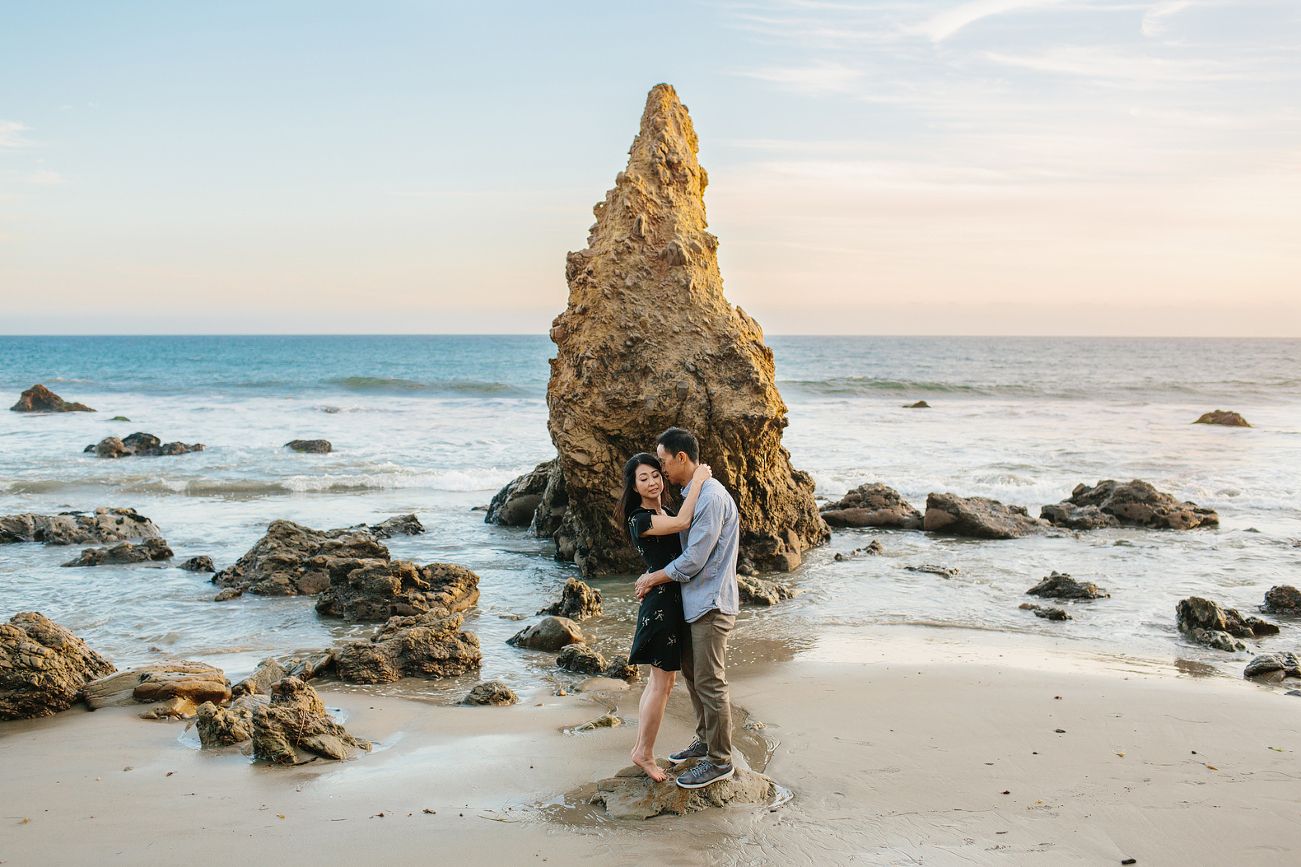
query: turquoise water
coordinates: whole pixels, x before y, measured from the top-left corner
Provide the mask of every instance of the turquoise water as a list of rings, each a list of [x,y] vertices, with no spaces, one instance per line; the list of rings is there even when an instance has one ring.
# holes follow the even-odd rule
[[[1251,611],[1270,585],[1301,581],[1301,340],[771,337],[781,390],[791,413],[785,440],[795,465],[812,473],[820,497],[835,498],[864,480],[888,483],[920,508],[931,490],[988,496],[1031,508],[1064,498],[1077,483],[1136,477],[1221,512],[1221,529],[1180,534],[1117,529],[1073,538],[978,542],[900,532],[841,531],[789,579],[803,594],[775,609],[745,613],[737,647],[783,646],[798,654],[816,646],[819,626],[918,623],[1037,633],[1121,652],[1193,659],[1240,671],[1242,660],[1185,645],[1173,629],[1174,602],[1194,592]],[[207,554],[223,567],[243,553],[277,517],[325,529],[416,511],[430,533],[389,543],[398,558],[458,562],[481,574],[484,600],[467,622],[485,644],[485,674],[527,691],[553,677],[550,658],[507,647],[503,641],[555,595],[573,566],[551,560],[551,544],[520,531],[486,526],[477,511],[501,485],[555,453],[546,434],[545,392],[552,344],[542,336],[323,336],[315,337],[0,337],[0,391],[10,403],[37,381],[100,412],[33,416],[0,411],[0,514],[130,505],[156,520],[178,557]],[[309,599],[252,599],[216,605],[208,578],[158,564],[77,569],[58,567],[77,552],[34,545],[0,546],[0,616],[37,609],[72,628],[121,666],[164,656],[203,658],[236,673],[266,655],[319,647],[369,629],[317,618]],[[1051,625],[1017,609],[1026,589],[1053,568],[1109,588],[1112,599],[1070,608],[1075,620]],[[208,446],[203,452],[176,457],[106,461],[81,453],[86,444],[136,431]],[[613,576],[594,580],[607,596],[607,615],[585,626],[604,651],[617,652],[632,634],[631,580]],[[1253,423],[1251,430],[1189,425],[1202,411],[1236,409]],[[330,455],[298,455],[282,447],[296,438],[329,438],[337,449]],[[880,538],[887,554],[837,563],[832,557]],[[958,567],[951,581],[904,568],[923,562]],[[1298,650],[1298,626],[1290,623],[1267,647]],[[454,683],[420,687],[438,696],[461,689]],[[902,408],[923,398],[930,410]]]

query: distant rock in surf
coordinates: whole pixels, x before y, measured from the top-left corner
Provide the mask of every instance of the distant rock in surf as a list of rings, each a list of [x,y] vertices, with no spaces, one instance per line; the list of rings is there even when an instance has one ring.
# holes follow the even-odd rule
[[[1242,637],[1254,638],[1278,634],[1280,630],[1277,625],[1252,617],[1245,617],[1233,608],[1223,609],[1215,602],[1199,597],[1189,597],[1178,602],[1176,609],[1177,622],[1180,632],[1197,643],[1231,652],[1245,650],[1246,646],[1234,639]]]
[[[1070,498],[1052,506],[1043,506],[1040,517],[1056,525],[1082,529],[1114,525],[1107,522],[1099,514],[1110,516],[1120,525],[1146,527],[1157,529],[1190,529],[1202,526],[1219,526],[1218,514],[1212,509],[1200,507],[1190,502],[1181,502],[1171,495],[1158,491],[1146,481],[1134,480],[1127,483],[1105,480],[1092,487],[1082,484],[1076,486]]]
[[[1046,521],[1030,517],[1024,507],[1004,505],[998,501],[978,496],[965,498],[949,493],[932,493],[927,496],[926,511],[923,518],[923,527],[926,531],[978,538],[995,539],[1007,539],[1052,532],[1054,527]]]
[[[95,453],[98,457],[112,459],[136,456],[172,456],[205,450],[202,443],[187,444],[180,441],[163,444],[157,436],[143,432],[136,432],[123,439],[116,437],[106,437],[98,443],[85,447],[84,453]]]
[[[21,514],[0,517],[0,543],[43,542],[48,545],[106,544],[141,538],[153,538],[161,535],[158,527],[150,520],[132,509],[120,508],[97,508],[92,515],[84,512],[67,512],[54,515]]]
[[[1280,585],[1269,588],[1265,596],[1265,601],[1262,607],[1264,611],[1277,614],[1301,615],[1301,592],[1295,587],[1288,585]]]
[[[117,669],[70,631],[37,612],[15,614],[8,622],[0,624],[0,720],[22,719],[49,716],[70,707],[90,681],[115,673]]]
[[[1023,603],[1017,607],[1022,610],[1029,610],[1038,617],[1052,621],[1063,621],[1072,619],[1064,609],[1057,608],[1049,606],[1040,606],[1029,603]]]
[[[1079,582],[1073,579],[1069,574],[1059,573],[1054,570],[1046,577],[1026,591],[1027,594],[1034,595],[1044,598],[1071,599],[1083,599],[1088,600],[1106,598],[1110,598],[1108,593],[1090,582]]]
[[[180,565],[180,568],[187,571],[213,573],[217,571],[211,557],[204,555],[200,555],[189,559]]]
[[[128,564],[164,560],[172,558],[174,554],[163,538],[156,537],[145,540],[142,544],[134,545],[130,542],[122,542],[110,548],[88,548],[83,550],[78,558],[61,564],[64,567],[87,567],[105,565]]]
[[[295,439],[285,444],[284,447],[288,448],[300,453],[323,454],[331,453],[333,449],[332,443],[324,439],[308,440]]]
[[[20,412],[44,413],[53,412],[97,412],[84,404],[66,401],[40,383],[22,393],[18,402],[11,407],[11,411]]]
[[[903,408],[930,408],[930,405],[924,400],[920,400],[915,403],[903,406]]]
[[[1232,411],[1224,411],[1218,410],[1205,413],[1192,424],[1209,424],[1242,427],[1252,427],[1239,413]]]
[[[1257,655],[1249,662],[1244,671],[1244,678],[1251,679],[1265,677],[1280,680],[1287,677],[1301,678],[1301,660],[1296,653],[1285,652],[1283,653],[1263,653]]]
[[[865,527],[874,526],[897,527],[905,529],[921,529],[923,525],[923,515],[903,499],[895,490],[881,483],[866,483],[850,491],[840,500],[821,509],[821,517],[830,527]]]

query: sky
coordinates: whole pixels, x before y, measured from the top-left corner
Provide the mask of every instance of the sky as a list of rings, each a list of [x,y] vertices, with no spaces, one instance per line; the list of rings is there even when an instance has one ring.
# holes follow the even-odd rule
[[[84,2],[0,2],[0,334],[361,333],[544,333],[566,304],[565,252],[584,248],[592,212],[625,164],[649,88],[670,82],[692,114],[710,184],[705,200],[728,296],[772,333],[1224,336],[1301,337],[1301,3],[1291,0],[821,2],[817,0],[529,2]]]

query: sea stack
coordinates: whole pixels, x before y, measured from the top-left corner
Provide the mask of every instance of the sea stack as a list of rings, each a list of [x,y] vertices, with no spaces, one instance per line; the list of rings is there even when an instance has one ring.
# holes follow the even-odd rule
[[[566,272],[570,292],[567,309],[555,319],[550,334],[557,347],[547,394],[550,434],[559,454],[553,488],[563,482],[569,505],[555,535],[559,559],[573,559],[585,575],[637,571],[641,563],[616,526],[612,510],[621,485],[623,464],[636,452],[654,451],[656,436],[670,426],[686,427],[700,438],[703,459],[737,500],[741,516],[742,556],[759,569],[790,570],[799,564],[803,550],[827,541],[829,533],[816,508],[811,477],[793,468],[781,441],[787,410],[775,386],[773,356],[756,321],[726,301],[717,260],[718,239],[707,231],[703,195],[709,178],[697,161],[698,141],[687,111],[670,85],[660,83],[651,90],[627,166],[595,211],[586,249],[568,254]]]

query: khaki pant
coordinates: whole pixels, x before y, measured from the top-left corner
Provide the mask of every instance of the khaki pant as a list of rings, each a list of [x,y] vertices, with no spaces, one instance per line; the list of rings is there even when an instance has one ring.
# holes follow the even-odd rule
[[[708,762],[717,765],[730,765],[732,761],[732,732],[730,700],[726,675],[726,656],[728,636],[735,623],[736,616],[712,610],[687,626],[689,639],[682,651],[682,672],[693,707],[697,723],[695,738],[708,746]]]

